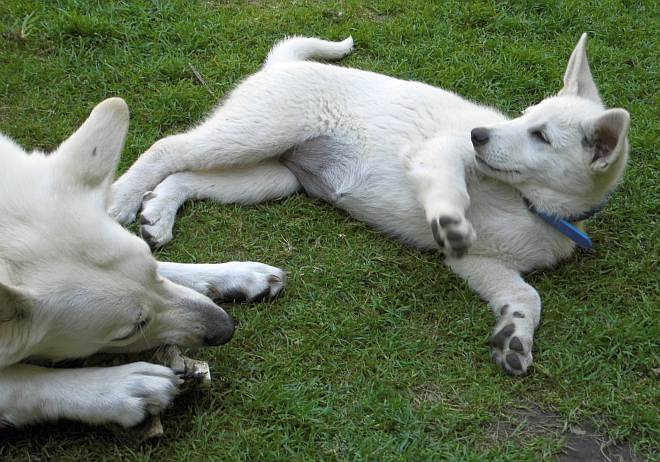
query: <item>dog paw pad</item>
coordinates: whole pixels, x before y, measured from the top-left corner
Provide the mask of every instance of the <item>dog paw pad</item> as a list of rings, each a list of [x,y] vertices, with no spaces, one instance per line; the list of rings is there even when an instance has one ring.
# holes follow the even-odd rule
[[[514,316],[517,311],[512,315],[506,314],[507,310],[503,307],[500,311],[506,313],[501,316],[499,325],[490,339],[490,344],[492,348],[491,355],[494,361],[508,373],[514,375],[521,375],[525,374],[532,363],[532,355],[531,353],[533,340],[532,336],[533,330],[529,331],[530,327],[526,319]]]
[[[223,302],[228,303],[240,303],[246,301],[247,297],[245,293],[239,290],[229,290],[222,292],[218,291],[216,288],[212,288],[208,291],[210,292],[210,296],[214,302],[219,303]]]
[[[431,228],[434,239],[446,255],[455,258],[460,258],[466,254],[470,246],[476,238],[476,234],[470,222],[464,217],[457,214],[456,216],[450,215],[440,215],[438,218],[431,220]]]
[[[514,336],[515,337],[512,337],[509,343],[509,347],[510,349],[519,353],[524,353],[524,348],[519,338]]]
[[[506,363],[513,369],[522,371],[523,367],[519,357],[517,354],[513,353],[509,353],[506,357]]]
[[[264,289],[251,299],[252,302],[259,303],[264,301],[268,301],[271,299],[271,291],[270,287],[268,287]],[[278,295],[276,293],[272,298],[273,298]]]
[[[502,328],[502,329],[492,336],[490,342],[492,346],[500,349],[504,349],[505,343],[513,333],[515,330],[515,324],[511,323]]]
[[[460,220],[457,219],[449,216],[442,216],[438,218],[438,222],[442,227],[446,227],[450,225],[456,225],[460,223]]]

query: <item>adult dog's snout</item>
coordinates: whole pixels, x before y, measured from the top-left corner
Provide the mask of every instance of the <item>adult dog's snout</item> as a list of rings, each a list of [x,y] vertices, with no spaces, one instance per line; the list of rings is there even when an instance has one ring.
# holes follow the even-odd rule
[[[471,130],[471,139],[472,143],[475,148],[485,145],[489,141],[490,135],[490,130],[486,128],[482,127],[478,127]]]
[[[213,309],[209,311],[206,320],[206,327],[207,329],[203,339],[205,345],[210,346],[217,346],[225,344],[230,341],[233,336],[235,329],[235,325],[233,319],[222,309],[214,305]]]

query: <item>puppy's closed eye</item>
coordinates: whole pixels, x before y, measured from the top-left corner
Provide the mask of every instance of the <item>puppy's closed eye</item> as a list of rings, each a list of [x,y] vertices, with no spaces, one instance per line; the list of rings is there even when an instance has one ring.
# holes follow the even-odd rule
[[[544,131],[540,129],[537,129],[530,132],[531,136],[537,140],[544,143],[545,144],[551,144],[546,135]]]

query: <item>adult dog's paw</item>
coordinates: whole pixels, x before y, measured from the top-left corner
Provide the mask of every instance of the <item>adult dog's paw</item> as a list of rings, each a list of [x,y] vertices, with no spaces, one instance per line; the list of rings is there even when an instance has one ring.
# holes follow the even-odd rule
[[[85,387],[94,391],[90,404],[92,408],[87,420],[93,423],[102,423],[113,422],[125,427],[131,427],[139,424],[144,421],[147,417],[158,414],[168,407],[178,392],[179,378],[171,368],[144,362],[137,362],[121,366],[91,370],[92,376],[88,378],[91,383],[84,383]]]
[[[170,204],[167,198],[150,191],[144,194],[142,201],[142,209],[140,215],[140,235],[149,245],[153,250],[162,247],[172,240],[173,236],[172,231],[176,217],[177,208],[177,204]]]
[[[533,329],[524,312],[511,309],[508,305],[504,305],[501,312],[501,316],[493,334],[490,339],[490,344],[492,348],[491,355],[494,361],[508,373],[514,375],[523,375],[527,373],[529,367],[532,363]]]
[[[464,215],[457,213],[445,213],[439,215],[431,220],[431,229],[435,240],[446,255],[455,258],[461,258],[466,254],[469,248],[476,239],[476,233],[471,224]]]
[[[217,277],[213,275],[212,264],[208,272],[205,271],[204,279],[207,284],[207,295],[216,302],[257,302],[275,300],[287,285],[287,274],[285,270],[257,262],[231,262],[223,264],[222,274],[218,272]]]

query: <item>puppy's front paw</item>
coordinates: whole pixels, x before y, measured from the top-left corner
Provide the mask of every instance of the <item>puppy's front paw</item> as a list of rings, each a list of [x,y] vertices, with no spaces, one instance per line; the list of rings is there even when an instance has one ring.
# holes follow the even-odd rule
[[[241,302],[245,301],[252,302],[271,301],[278,297],[286,286],[287,280],[287,274],[285,270],[257,262],[231,262],[223,265],[230,265],[229,276],[225,271],[216,281],[212,276],[207,279],[208,289],[206,294],[216,302]]]
[[[476,240],[476,233],[471,224],[464,215],[457,213],[442,213],[431,220],[431,228],[434,238],[447,257],[460,258],[464,256],[467,252],[472,243]]]
[[[491,356],[495,362],[499,365],[508,373],[514,375],[525,375],[532,362],[533,328],[531,327],[530,321],[522,310],[511,309],[507,304],[502,309],[501,316],[493,334],[490,339],[490,344],[492,348]]]
[[[173,236],[172,231],[176,217],[177,207],[169,206],[167,199],[153,192],[148,192],[143,196],[142,203],[142,209],[140,215],[140,235],[149,245],[153,250],[162,247],[172,240]]]

